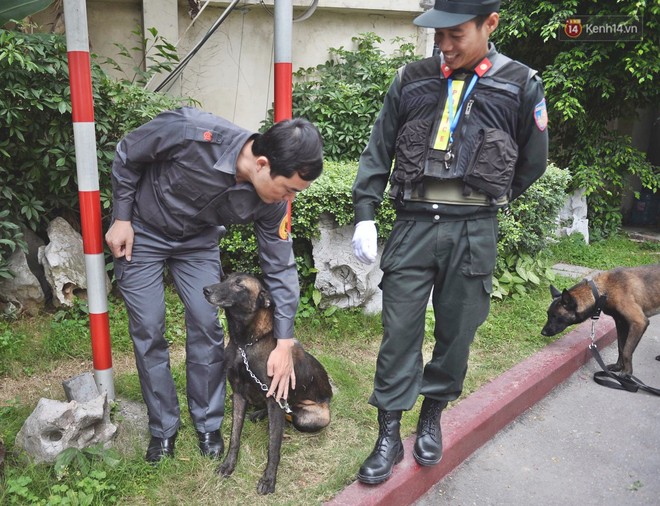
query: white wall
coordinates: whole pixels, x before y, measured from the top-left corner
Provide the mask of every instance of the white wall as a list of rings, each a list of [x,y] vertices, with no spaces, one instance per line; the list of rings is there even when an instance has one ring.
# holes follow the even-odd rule
[[[273,102],[273,0],[264,0],[265,6],[256,0],[247,0],[240,3],[187,66],[181,77],[168,89],[169,93],[184,95],[198,100],[204,109],[227,118],[246,128],[257,130]],[[417,0],[320,0],[316,12],[308,20],[294,23],[292,37],[292,69],[315,66],[326,61],[330,47],[353,48],[352,37],[371,30],[386,40],[381,48],[388,54],[399,45],[391,42],[397,36],[416,42],[419,54],[427,54],[430,48],[426,30],[414,27],[412,19],[422,11]],[[156,27],[161,34],[173,34],[178,28],[179,54],[182,58],[205,34],[222,13],[228,2],[211,2],[194,25],[189,27],[188,4],[183,0],[127,0],[104,1],[87,0],[91,51],[119,60],[114,42],[120,42],[130,49],[137,41],[131,32],[143,24]],[[308,0],[293,0],[294,16],[300,15],[312,1]]]

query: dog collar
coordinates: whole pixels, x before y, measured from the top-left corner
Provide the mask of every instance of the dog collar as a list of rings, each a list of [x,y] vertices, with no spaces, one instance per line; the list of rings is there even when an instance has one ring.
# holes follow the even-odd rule
[[[605,297],[600,295],[598,290],[595,284],[592,279],[586,279],[587,282],[591,289],[594,299],[595,306],[595,310],[592,318],[597,319],[600,315],[602,310],[601,306],[602,300]]]

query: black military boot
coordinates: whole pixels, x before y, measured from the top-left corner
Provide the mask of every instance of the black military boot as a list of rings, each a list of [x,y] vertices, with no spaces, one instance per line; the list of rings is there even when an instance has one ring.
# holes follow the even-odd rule
[[[437,464],[442,459],[442,437],[440,425],[441,411],[449,404],[445,401],[440,401],[425,397],[423,401],[417,426],[417,432],[416,439],[413,450],[413,455],[418,464],[425,466],[431,466]]]
[[[387,411],[379,409],[378,413],[379,433],[374,449],[362,465],[358,471],[357,478],[360,482],[368,484],[377,484],[385,481],[391,476],[393,467],[403,459],[404,451],[400,435],[400,427],[401,411]]]

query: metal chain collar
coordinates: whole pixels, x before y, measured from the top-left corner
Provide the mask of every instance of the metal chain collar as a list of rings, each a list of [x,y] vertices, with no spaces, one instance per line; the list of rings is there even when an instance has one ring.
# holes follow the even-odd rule
[[[243,359],[244,364],[246,369],[250,376],[260,388],[262,391],[266,392],[270,389],[267,385],[260,381],[258,377],[252,371],[249,366],[247,355],[244,349],[240,347],[238,347],[240,353]],[[293,413],[286,399],[282,398],[276,403],[288,414]]]

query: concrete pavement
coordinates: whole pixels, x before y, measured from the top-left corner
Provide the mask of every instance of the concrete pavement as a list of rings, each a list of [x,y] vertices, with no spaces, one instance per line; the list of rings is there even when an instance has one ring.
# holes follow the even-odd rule
[[[590,360],[566,381],[494,437],[413,504],[417,506],[446,505],[521,505],[536,504],[546,506],[574,505],[587,506],[654,506],[660,504],[660,397],[641,391],[635,393],[603,387],[593,382],[593,373],[601,369],[594,360]],[[653,318],[633,357],[634,375],[651,387],[660,387],[660,363],[654,359],[660,352],[660,315]],[[617,355],[616,343],[600,351],[605,363],[615,363]]]

